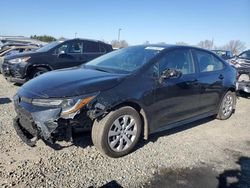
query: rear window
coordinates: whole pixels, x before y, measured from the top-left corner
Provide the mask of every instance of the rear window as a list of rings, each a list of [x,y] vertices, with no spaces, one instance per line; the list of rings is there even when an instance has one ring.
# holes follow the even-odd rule
[[[100,49],[101,54],[102,53],[105,53],[111,50],[108,49],[108,46],[104,44],[100,43],[100,47],[99,45]]]

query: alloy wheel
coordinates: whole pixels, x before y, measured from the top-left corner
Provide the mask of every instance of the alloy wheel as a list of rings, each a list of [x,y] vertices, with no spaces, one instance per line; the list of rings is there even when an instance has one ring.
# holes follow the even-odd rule
[[[109,131],[108,134],[108,142],[109,146],[113,151],[117,152],[121,152],[129,148],[135,140],[137,133],[138,128],[134,118],[130,115],[123,115],[116,119],[111,126]]]
[[[234,103],[233,99],[234,100],[232,96],[230,95],[226,95],[223,102],[223,105],[222,109],[223,113],[224,116],[228,116],[232,113],[233,109],[233,101]]]

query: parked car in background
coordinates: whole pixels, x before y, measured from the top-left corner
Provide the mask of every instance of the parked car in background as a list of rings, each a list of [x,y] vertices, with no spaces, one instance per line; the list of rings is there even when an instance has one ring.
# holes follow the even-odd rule
[[[28,46],[14,46],[6,47],[2,50],[0,50],[0,72],[1,74],[1,69],[3,68],[1,68],[4,61],[4,56],[12,55],[17,54],[24,52],[34,51],[35,50],[39,48],[36,46],[30,46],[26,45]]]
[[[25,53],[12,55],[5,57],[2,67],[2,72],[6,79],[12,82],[19,83],[21,84],[29,80],[46,72],[53,70],[78,66],[102,55],[108,53],[112,51],[112,46],[103,42],[99,41],[84,39],[71,39],[73,40],[60,41],[56,41],[46,45],[39,49],[34,52]]]
[[[228,50],[212,50],[212,51],[225,60],[227,60],[233,58],[233,56],[234,56],[232,52]]]
[[[17,36],[1,36],[0,34],[0,48],[1,50],[3,45],[4,46],[12,44],[30,45],[34,45],[40,47],[41,47],[47,44],[47,42],[43,42],[39,40],[30,38],[29,37]]]
[[[0,50],[0,54],[3,50],[4,51],[12,47],[27,46],[33,46],[38,48],[39,47],[43,47],[35,44],[23,43],[6,43],[2,45]]]
[[[40,76],[24,84],[15,96],[14,101],[17,117],[14,122],[14,126],[18,135],[30,146],[34,146],[39,138],[52,143],[58,140],[72,140],[72,133],[88,129],[92,130],[92,139],[95,146],[102,152],[111,157],[121,157],[131,152],[142,134],[146,140],[150,134],[161,131],[206,117],[215,115],[219,119],[228,119],[234,111],[236,100],[235,90],[236,76],[236,70],[215,54],[203,49],[192,47],[164,45],[142,45],[117,50],[93,60],[79,67],[50,72]]]
[[[241,94],[245,95],[246,94],[250,94],[250,50],[247,50],[243,52],[229,61],[229,63],[236,67],[239,75],[238,76],[238,81],[237,86],[238,84],[238,89],[241,93]]]
[[[30,45],[32,46],[28,45],[24,45],[26,46],[13,46],[7,47],[2,50],[0,50],[0,57],[3,57],[4,56],[16,54],[24,52],[33,51],[39,48],[36,46]]]

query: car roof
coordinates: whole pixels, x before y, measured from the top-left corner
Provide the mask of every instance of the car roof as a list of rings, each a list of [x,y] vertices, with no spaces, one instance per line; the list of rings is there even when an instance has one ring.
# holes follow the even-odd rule
[[[68,41],[81,40],[93,42],[97,42],[105,44],[108,44],[104,42],[103,41],[91,39],[81,38],[76,38],[72,39],[58,40],[63,42]],[[110,45],[109,43],[108,45]]]
[[[187,48],[201,50],[206,51],[212,53],[211,51],[206,49],[194,46],[188,45],[184,45],[168,44],[144,44],[142,45],[138,45],[136,46],[141,46],[146,48],[147,47],[157,47],[164,48],[165,51],[165,49],[180,48]]]
[[[216,52],[218,51],[229,52],[231,51],[229,50],[210,50]]]

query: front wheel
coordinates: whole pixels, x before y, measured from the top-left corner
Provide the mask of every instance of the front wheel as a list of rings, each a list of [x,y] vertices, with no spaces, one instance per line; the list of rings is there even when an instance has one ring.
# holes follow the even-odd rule
[[[131,107],[123,107],[111,112],[101,120],[95,120],[92,130],[92,139],[95,146],[103,153],[110,157],[114,157],[115,158],[123,156],[131,152],[137,143],[140,137],[142,124],[140,116],[136,110]]]
[[[34,68],[31,72],[29,78],[32,79],[36,77],[49,71],[49,70],[43,67],[36,67],[38,68]]]
[[[235,105],[236,103],[236,93],[231,91],[228,91],[224,96],[220,105],[220,107],[216,118],[221,120],[225,120],[227,119],[233,114]]]

